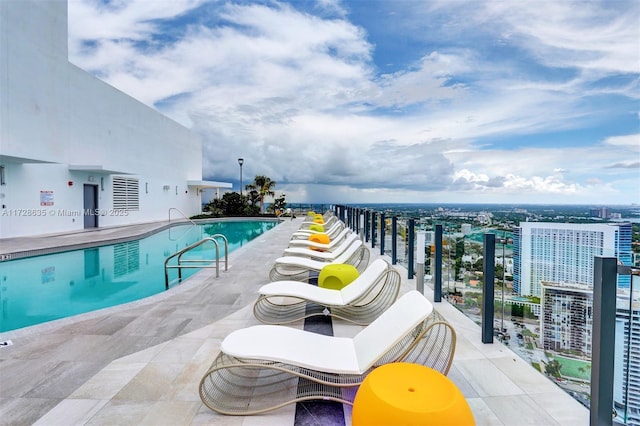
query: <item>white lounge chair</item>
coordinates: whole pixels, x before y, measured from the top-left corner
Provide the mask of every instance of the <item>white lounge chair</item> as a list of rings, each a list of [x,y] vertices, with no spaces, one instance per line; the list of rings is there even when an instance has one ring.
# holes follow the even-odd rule
[[[323,223],[319,223],[322,225],[326,228],[331,226],[340,221],[337,216],[332,216],[327,219],[323,219]],[[301,229],[303,230],[314,224],[318,224],[318,223],[312,220],[306,220],[301,223],[300,228]]]
[[[411,291],[400,298],[384,313],[352,338],[328,336],[277,325],[260,325],[234,331],[223,340],[220,353],[200,382],[199,391],[201,399],[206,406],[219,413],[231,415],[250,415],[273,410],[298,401],[320,399],[352,404],[357,388],[368,374],[377,366],[393,362],[410,362],[428,366],[446,374],[450,367],[455,349],[455,331],[434,312],[432,304],[419,292]]]
[[[341,243],[348,235],[353,233],[352,229],[344,227],[334,238],[330,238],[330,243],[320,243],[306,239],[292,239],[289,244],[289,248],[298,247],[313,247],[324,250],[332,251],[333,248]]]
[[[356,239],[348,248],[331,262],[310,259],[298,256],[284,256],[276,259],[272,268],[269,273],[270,281],[280,281],[284,280],[303,281],[308,281],[310,277],[310,273],[319,273],[323,267],[330,263],[345,264],[349,264],[354,266],[361,273],[365,270],[368,265],[370,254],[369,250],[360,239]]]
[[[366,325],[372,322],[391,306],[397,299],[401,283],[401,277],[397,270],[386,261],[382,259],[377,259],[369,265],[359,277],[341,290],[327,289],[312,285],[302,285],[297,281],[277,281],[264,285],[258,290],[259,296],[253,307],[255,317],[262,322],[268,324],[284,324],[294,322],[311,316],[329,316],[361,325]]]
[[[310,229],[301,229],[297,231],[292,234],[292,239],[300,239],[307,240],[311,234],[318,234],[323,233],[328,235],[332,239],[334,238],[346,227],[344,223],[339,221],[328,227],[324,227],[325,231],[318,231]]]
[[[312,259],[320,260],[325,262],[334,260],[348,249],[349,246],[355,241],[359,239],[358,235],[354,233],[350,233],[343,241],[336,245],[330,250],[320,251],[311,249],[307,247],[289,247],[284,250],[283,256],[300,256]]]

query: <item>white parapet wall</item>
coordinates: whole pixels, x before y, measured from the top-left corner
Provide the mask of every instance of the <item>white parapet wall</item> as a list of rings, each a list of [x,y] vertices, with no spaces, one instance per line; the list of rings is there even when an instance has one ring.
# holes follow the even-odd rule
[[[202,181],[202,148],[199,136],[167,117],[69,63],[67,55],[67,4],[65,0],[0,1],[0,165],[0,238],[75,231],[87,228],[123,225],[168,219],[169,208],[177,208],[186,215],[198,214],[201,208],[201,187],[189,183]],[[97,222],[87,224],[84,215],[88,209],[97,209]]]

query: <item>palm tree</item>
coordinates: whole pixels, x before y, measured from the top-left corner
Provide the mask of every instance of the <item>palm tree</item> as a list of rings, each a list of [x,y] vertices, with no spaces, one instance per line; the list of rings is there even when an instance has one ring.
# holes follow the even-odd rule
[[[550,361],[545,365],[545,370],[547,374],[557,378],[561,378],[561,374],[560,372],[562,368],[562,364],[558,361],[554,359]]]
[[[250,191],[255,191],[258,193],[260,205],[260,213],[263,213],[264,209],[264,197],[269,196],[274,197],[275,195],[274,189],[277,183],[266,176],[258,175],[254,178],[254,183],[246,185],[246,189]]]

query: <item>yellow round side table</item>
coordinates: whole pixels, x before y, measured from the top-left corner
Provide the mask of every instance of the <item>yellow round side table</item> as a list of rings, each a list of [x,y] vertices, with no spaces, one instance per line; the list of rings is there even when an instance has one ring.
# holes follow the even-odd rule
[[[328,244],[330,243],[330,239],[328,235],[323,233],[318,233],[320,234],[311,234],[308,238],[309,242],[314,242],[322,244]],[[309,246],[310,249],[316,251],[323,252],[326,251],[322,248],[315,247],[313,246]]]
[[[315,231],[318,232],[324,232],[325,230],[323,225],[316,223],[312,223],[314,224],[309,225],[309,230]]]
[[[321,269],[318,278],[318,286],[322,288],[340,290],[347,285],[354,281],[359,276],[359,272],[353,265],[345,264],[328,264]]]
[[[360,386],[355,397],[352,412],[352,426],[392,426],[396,425],[419,426],[429,425],[444,426],[474,426],[475,422],[470,408],[463,395],[453,382],[440,372],[422,365],[410,363],[390,363],[378,367],[368,375]]]

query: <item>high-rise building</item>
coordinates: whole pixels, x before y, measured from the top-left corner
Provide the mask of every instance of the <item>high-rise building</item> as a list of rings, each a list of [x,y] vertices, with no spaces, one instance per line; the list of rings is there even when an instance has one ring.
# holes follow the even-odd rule
[[[636,295],[636,300],[632,302],[630,298],[618,298],[616,313],[616,325],[614,377],[614,406],[618,415],[624,419],[627,425],[640,426],[640,302]]]
[[[541,296],[541,285],[542,281],[593,286],[593,268],[595,256],[616,257],[622,264],[631,265],[631,244],[632,228],[630,223],[618,223],[588,224],[536,222],[521,222],[519,227],[514,230],[514,291],[521,295]],[[618,288],[629,288],[630,277],[621,275],[618,279]]]
[[[541,345],[546,351],[563,352],[574,356],[590,358],[592,353],[593,305],[593,290],[585,285],[561,285],[554,283],[542,282],[542,288],[540,324],[541,334]],[[640,426],[640,300],[637,294],[633,302],[628,290],[618,291],[616,308],[614,376],[614,405],[617,414],[624,424],[631,426]]]
[[[580,356],[591,357],[591,350],[593,318],[593,291],[588,285],[572,285],[542,282],[541,311],[541,344],[544,349],[559,352],[566,352]]]
[[[591,217],[595,217],[605,219],[612,217],[612,213],[608,207],[604,207],[600,208],[596,208],[590,209],[590,215]]]

